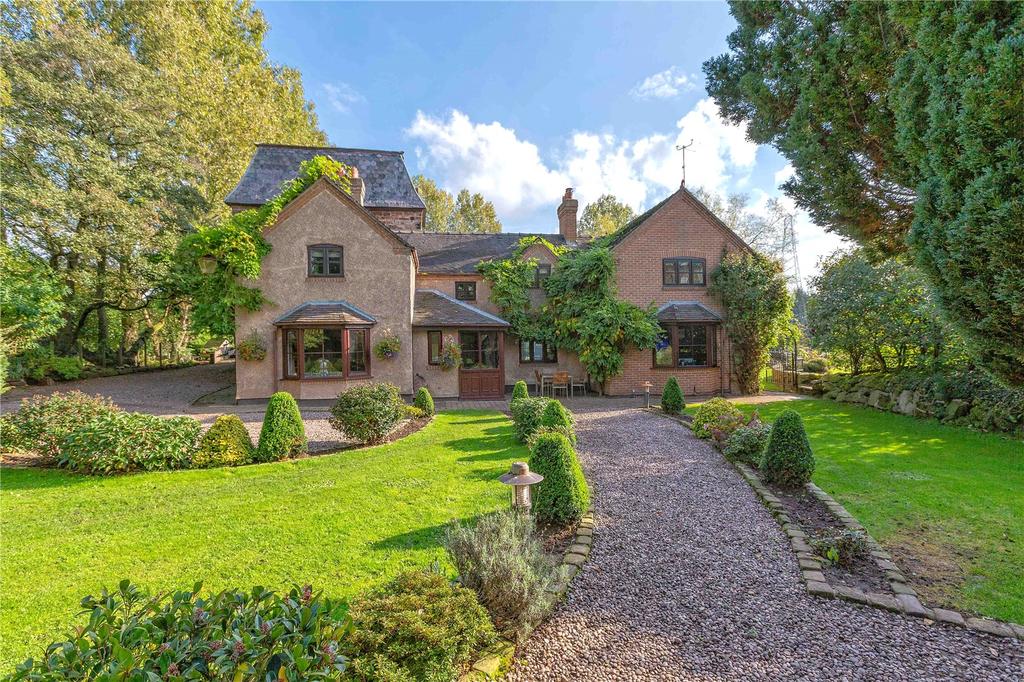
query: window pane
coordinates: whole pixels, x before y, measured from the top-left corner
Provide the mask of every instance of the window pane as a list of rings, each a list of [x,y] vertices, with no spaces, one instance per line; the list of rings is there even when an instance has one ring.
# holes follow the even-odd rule
[[[489,368],[497,368],[499,363],[498,337],[496,332],[480,332],[481,352],[481,366]]]
[[[462,363],[464,368],[473,368],[477,366],[479,361],[479,357],[478,336],[477,332],[472,332],[460,331],[459,334],[462,357]]]
[[[311,353],[307,352],[304,356],[304,373],[306,377],[339,377],[343,376],[343,359],[341,353],[323,353],[319,352]]]
[[[678,329],[679,349],[678,363],[680,367],[689,366],[708,366],[707,349],[707,328],[703,325],[681,325]]]
[[[663,285],[672,285],[676,284],[675,271],[675,262],[671,260],[663,260]]]
[[[544,359],[544,348],[543,343],[535,340],[532,344],[532,358],[534,362],[542,362]]]
[[[310,257],[309,272],[313,275],[324,275],[324,249],[310,249],[309,253]]]
[[[704,262],[699,260],[691,260],[692,274],[692,283],[695,284],[701,285],[705,284]]]
[[[298,349],[297,332],[293,330],[286,331],[285,342],[285,354],[286,358],[285,375],[289,377],[297,377]]]
[[[551,272],[551,264],[538,264],[535,271],[535,287],[540,287],[542,282],[550,276]]]
[[[544,344],[544,350],[545,360],[548,362],[557,362],[557,348],[552,344]]]
[[[367,371],[366,362],[366,330],[358,329],[353,330],[348,330],[349,340],[349,373],[364,373]]]
[[[531,349],[532,345],[532,342],[528,340],[520,340],[520,362],[528,362],[532,361],[532,353]]]
[[[305,329],[303,333],[303,345],[306,353],[319,351],[323,351],[324,333],[324,329]]]
[[[327,274],[334,275],[342,275],[342,253],[341,249],[328,249],[327,268]]]
[[[456,298],[459,300],[476,300],[476,282],[456,282],[455,288],[456,294]]]
[[[428,334],[428,364],[440,364],[441,340],[441,332],[437,331],[430,331]]]
[[[673,363],[670,335],[665,331],[656,344],[654,354],[654,362],[655,366],[663,367],[666,366],[671,367]]]

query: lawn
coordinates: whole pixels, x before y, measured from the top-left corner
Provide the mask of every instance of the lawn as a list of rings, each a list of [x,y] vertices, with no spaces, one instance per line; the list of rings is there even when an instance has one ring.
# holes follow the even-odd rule
[[[208,589],[262,585],[281,588],[308,583],[332,596],[345,598],[406,568],[446,562],[437,535],[451,519],[468,519],[507,505],[508,490],[496,480],[512,461],[526,459],[527,451],[515,441],[510,422],[498,412],[466,411],[439,414],[424,430],[389,445],[300,460],[236,468],[143,474],[109,478],[79,476],[51,470],[7,469],[0,474],[0,510],[2,603],[0,607],[0,673],[30,655],[39,656],[44,646],[75,621],[80,598],[127,577],[151,589],[185,588],[202,579]]]
[[[926,599],[1001,619],[1024,623],[1024,466],[1024,441],[836,402],[816,399],[756,405],[761,415],[769,420],[788,407],[801,413],[818,463],[813,481],[835,497],[864,524],[877,540],[888,547],[905,570],[918,571],[934,580],[916,579]],[[748,413],[756,406],[742,405]]]

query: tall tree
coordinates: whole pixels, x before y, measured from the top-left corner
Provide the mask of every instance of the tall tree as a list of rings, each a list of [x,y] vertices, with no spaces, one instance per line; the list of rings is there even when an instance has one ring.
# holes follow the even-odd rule
[[[635,215],[631,207],[618,201],[614,195],[606,194],[600,196],[597,200],[589,204],[584,208],[579,225],[579,234],[584,237],[595,238],[611,234],[630,221]]]
[[[497,218],[494,206],[479,193],[471,193],[466,189],[461,189],[455,199],[452,194],[441,188],[432,180],[421,175],[413,177],[414,186],[426,205],[426,215],[424,230],[428,232],[471,233],[501,233],[501,223]]]
[[[734,193],[723,195],[704,188],[697,188],[694,193],[713,213],[753,248],[773,259],[784,261],[790,244],[789,240],[795,239],[794,230],[795,214],[789,210],[776,198],[768,201],[763,212],[758,213],[751,207],[749,194],[741,193]]]
[[[875,254],[909,252],[935,288],[937,302],[964,335],[979,362],[1007,384],[1024,385],[1024,164],[1021,160],[1021,125],[1024,115],[1019,76],[1024,70],[1020,39],[1024,26],[1024,3],[880,3],[827,1],[813,3],[731,2],[738,27],[728,38],[730,52],[705,62],[709,91],[728,120],[746,124],[751,140],[774,145],[791,161],[797,173],[783,187],[818,224],[869,246]]]
[[[455,208],[454,198],[451,194],[438,186],[433,180],[422,175],[418,175],[413,178],[413,185],[426,206],[425,220],[423,229],[427,232],[450,232],[450,221]]]

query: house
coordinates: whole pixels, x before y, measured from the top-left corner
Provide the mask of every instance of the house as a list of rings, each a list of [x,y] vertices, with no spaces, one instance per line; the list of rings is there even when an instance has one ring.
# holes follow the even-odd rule
[[[255,333],[267,342],[268,352],[262,361],[239,361],[236,368],[236,397],[240,400],[262,400],[283,389],[301,400],[330,399],[348,387],[371,380],[392,382],[405,395],[424,385],[437,397],[498,398],[519,378],[532,383],[537,372],[566,371],[578,378],[586,374],[575,354],[529,339],[515,339],[497,307],[489,299],[489,285],[475,269],[479,261],[511,257],[524,234],[441,234],[423,232],[425,207],[412,184],[401,152],[261,144],[227,203],[236,211],[258,206],[277,195],[283,183],[295,177],[301,162],[325,154],[355,169],[350,193],[322,178],[286,206],[264,236],[272,247],[255,284],[270,302],[258,311],[236,311],[236,339]],[[658,391],[670,375],[676,377],[687,394],[729,392],[733,386],[721,304],[708,294],[708,277],[725,252],[750,248],[683,187],[619,230],[613,241],[619,296],[643,307],[655,302],[667,335],[656,350],[628,350],[623,373],[605,384],[609,395],[631,395],[650,380]],[[569,188],[557,210],[558,234],[539,234],[552,244],[583,248],[576,235],[578,203]],[[541,284],[558,260],[540,239],[521,255],[539,261],[532,296],[538,305],[545,298]],[[453,338],[461,347],[462,367],[445,372],[440,361],[443,342]],[[388,335],[399,338],[402,349],[392,358],[377,359],[371,349]]]

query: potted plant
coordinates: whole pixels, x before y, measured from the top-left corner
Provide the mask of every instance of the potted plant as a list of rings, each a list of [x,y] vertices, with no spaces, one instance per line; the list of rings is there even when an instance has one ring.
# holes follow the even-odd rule
[[[399,337],[388,329],[382,331],[380,340],[374,345],[374,353],[378,359],[392,359],[399,353],[401,346],[401,341]]]
[[[444,338],[441,349],[439,362],[441,369],[446,371],[458,368],[462,365],[461,356],[461,349],[458,343],[454,337],[449,336]]]
[[[265,341],[253,327],[247,336],[237,344],[236,351],[239,358],[244,361],[253,361],[258,362],[264,360],[267,354],[267,346]]]

